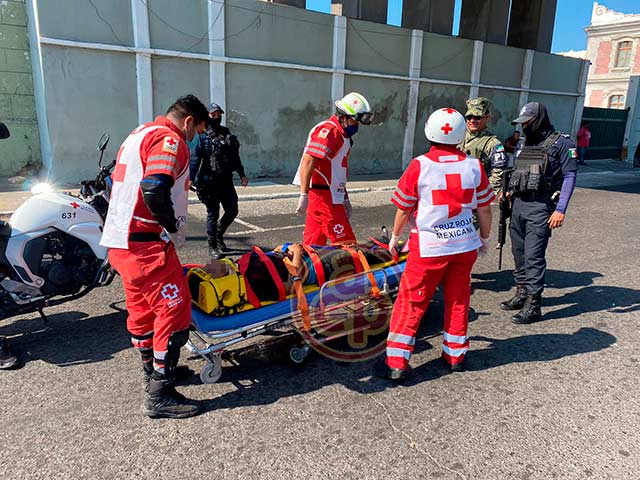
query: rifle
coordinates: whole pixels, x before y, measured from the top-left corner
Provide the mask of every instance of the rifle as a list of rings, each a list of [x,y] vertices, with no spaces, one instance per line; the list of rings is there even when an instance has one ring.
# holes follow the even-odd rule
[[[511,206],[510,199],[507,195],[511,171],[504,171],[503,174],[501,184],[501,198],[499,202],[499,208],[500,214],[498,232],[499,257],[498,262],[498,269],[501,270],[502,264],[503,247],[506,241],[507,225],[507,221],[511,216]]]

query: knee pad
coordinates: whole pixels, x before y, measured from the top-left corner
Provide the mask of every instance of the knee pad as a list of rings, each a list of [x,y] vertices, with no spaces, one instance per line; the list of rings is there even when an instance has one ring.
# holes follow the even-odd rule
[[[183,329],[185,330],[176,331],[171,334],[169,338],[165,360],[167,364],[173,363],[177,363],[180,353],[181,347],[187,343],[189,336],[189,329]]]
[[[189,329],[183,329],[185,330],[176,331],[171,334],[169,338],[167,351],[169,352],[176,351],[180,351],[181,347],[187,343],[189,336]]]

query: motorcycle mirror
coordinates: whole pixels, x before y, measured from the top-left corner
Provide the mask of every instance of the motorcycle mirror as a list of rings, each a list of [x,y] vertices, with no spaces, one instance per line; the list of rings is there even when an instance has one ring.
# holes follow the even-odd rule
[[[7,127],[4,123],[0,122],[0,139],[5,139],[10,137],[10,133],[8,128]]]
[[[104,153],[105,150],[110,139],[110,133],[106,132],[100,137],[97,147],[97,149],[100,153],[99,165],[101,168],[102,164],[102,161]]]
[[[110,139],[110,133],[106,132],[100,138],[98,142],[97,149],[97,150],[102,152],[105,150]]]

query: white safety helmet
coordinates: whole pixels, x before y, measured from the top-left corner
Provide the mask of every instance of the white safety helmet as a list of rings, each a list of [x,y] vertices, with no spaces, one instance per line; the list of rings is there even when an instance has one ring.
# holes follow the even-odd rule
[[[425,134],[427,139],[432,142],[441,144],[456,145],[460,144],[464,139],[466,131],[466,124],[465,119],[461,113],[454,109],[450,108],[441,108],[432,113],[428,118],[425,127]]]
[[[351,92],[339,100],[335,101],[335,105],[338,111],[338,113],[349,116],[361,123],[365,125],[369,125],[374,117],[369,103],[363,95],[355,92]]]

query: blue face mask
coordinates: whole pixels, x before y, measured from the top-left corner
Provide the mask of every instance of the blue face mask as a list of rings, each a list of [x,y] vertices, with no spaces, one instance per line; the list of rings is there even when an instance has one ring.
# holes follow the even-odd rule
[[[351,137],[357,133],[359,129],[359,124],[355,124],[357,125],[350,125],[344,128],[347,137]]]

